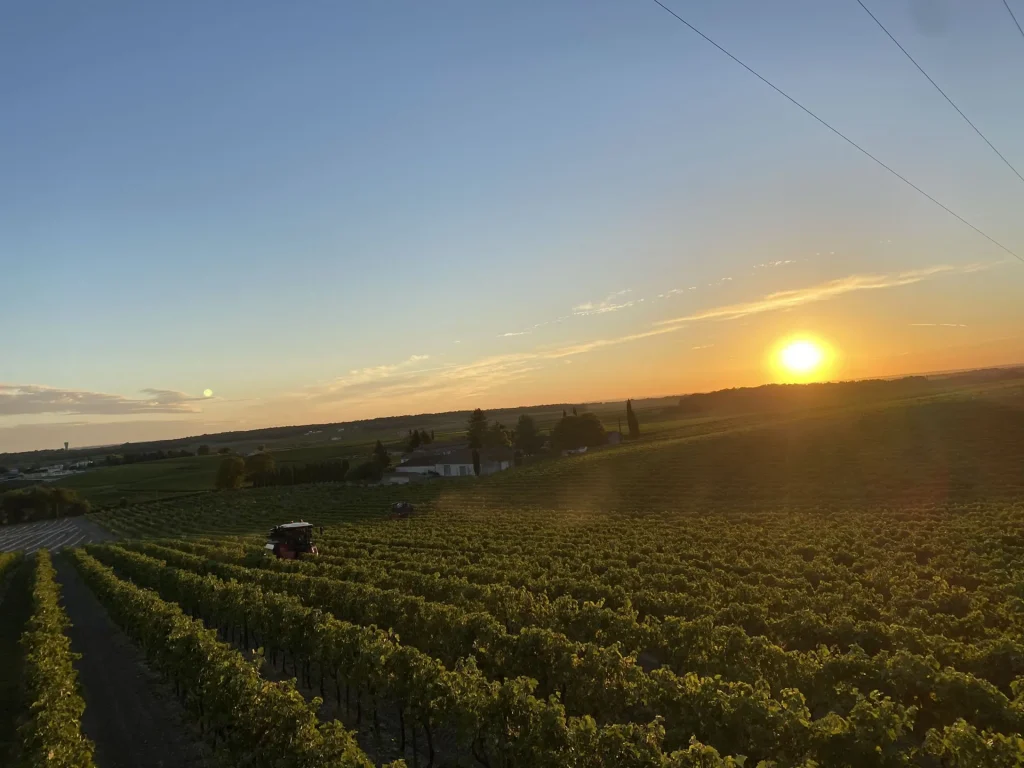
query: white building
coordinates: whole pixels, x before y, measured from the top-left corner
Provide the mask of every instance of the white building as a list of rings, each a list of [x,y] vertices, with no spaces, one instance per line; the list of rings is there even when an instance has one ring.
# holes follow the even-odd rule
[[[394,468],[399,473],[430,475],[445,477],[470,476],[475,475],[472,452],[468,447],[453,448],[446,450],[416,452]],[[509,448],[487,449],[480,452],[480,475],[488,475],[512,468],[514,461],[514,452]]]

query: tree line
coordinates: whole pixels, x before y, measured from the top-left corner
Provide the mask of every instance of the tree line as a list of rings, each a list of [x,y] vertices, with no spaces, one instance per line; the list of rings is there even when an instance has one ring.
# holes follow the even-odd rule
[[[469,416],[466,435],[472,454],[474,473],[479,476],[481,469],[481,451],[505,448],[514,448],[517,464],[523,455],[537,454],[549,441],[553,450],[568,450],[602,445],[608,442],[607,432],[598,417],[590,412],[578,413],[574,406],[571,414],[565,411],[548,436],[542,433],[532,416],[524,414],[519,415],[515,428],[509,429],[497,420],[491,421],[482,409],[477,408]],[[264,487],[326,482],[379,482],[391,464],[390,453],[381,441],[377,440],[367,460],[351,468],[348,461],[277,467],[273,455],[263,450],[245,458],[229,454],[220,463],[215,483],[217,489],[238,489],[248,482],[254,487]],[[406,451],[411,452],[434,442],[434,431],[410,429],[405,445]],[[639,423],[633,410],[631,400],[626,400],[626,415],[630,439],[640,437]],[[209,447],[200,445],[199,455],[208,455]]]
[[[0,498],[0,524],[11,524],[82,515],[90,512],[90,504],[75,491],[67,488],[46,486],[35,486],[6,492]]]
[[[156,461],[168,459],[194,457],[196,454],[190,451],[182,449],[183,450],[160,450],[149,452],[144,452],[117,454],[112,454],[108,455],[104,458],[103,463],[108,466],[130,465],[131,464]]]

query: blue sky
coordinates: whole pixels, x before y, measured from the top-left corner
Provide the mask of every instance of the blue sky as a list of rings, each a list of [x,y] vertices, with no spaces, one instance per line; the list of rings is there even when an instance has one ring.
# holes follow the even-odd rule
[[[818,336],[842,352],[837,377],[1022,361],[1024,267],[894,179],[647,1],[566,0],[510,3],[24,3],[4,10],[0,31],[0,325],[13,341],[0,361],[0,450],[43,447],[63,433],[82,443],[429,410],[675,393],[772,379],[762,359],[776,340],[798,332]],[[1024,186],[970,130],[854,2],[671,2],[678,12],[909,178],[1018,253],[1024,253]],[[1000,2],[875,2],[868,5],[1017,168],[1024,168],[1023,41]],[[815,298],[738,317],[689,319],[665,333],[643,335],[673,320],[796,290]],[[813,292],[863,275],[881,278],[878,287]]]

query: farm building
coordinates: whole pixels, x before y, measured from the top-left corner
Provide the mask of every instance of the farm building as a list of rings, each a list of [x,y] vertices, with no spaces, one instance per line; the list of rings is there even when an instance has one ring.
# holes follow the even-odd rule
[[[428,475],[435,475],[443,477],[464,476],[474,476],[472,452],[464,443],[457,446],[441,446],[434,450],[417,451],[411,454],[394,468],[397,473]],[[489,475],[511,468],[514,461],[514,453],[511,448],[483,449],[480,453],[481,475]]]

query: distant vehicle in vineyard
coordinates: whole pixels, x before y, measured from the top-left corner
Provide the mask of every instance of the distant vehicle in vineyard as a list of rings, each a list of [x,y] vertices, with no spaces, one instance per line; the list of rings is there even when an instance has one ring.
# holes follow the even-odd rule
[[[279,559],[297,559],[300,554],[318,555],[318,551],[313,541],[313,524],[306,522],[291,522],[274,527],[271,531],[264,549]]]
[[[403,519],[411,517],[416,510],[412,504],[403,501],[394,503],[391,508],[390,519]]]

